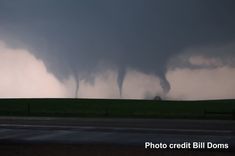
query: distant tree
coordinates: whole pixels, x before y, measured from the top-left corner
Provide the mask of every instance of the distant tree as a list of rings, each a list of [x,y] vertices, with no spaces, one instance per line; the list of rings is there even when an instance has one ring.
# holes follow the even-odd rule
[[[163,99],[159,96],[155,96],[153,100],[161,101]]]

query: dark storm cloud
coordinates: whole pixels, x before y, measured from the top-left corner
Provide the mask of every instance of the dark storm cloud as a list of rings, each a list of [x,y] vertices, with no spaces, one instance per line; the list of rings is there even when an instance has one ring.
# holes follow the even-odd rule
[[[43,59],[50,71],[54,73],[58,78],[63,78],[72,73],[88,73],[97,70],[97,66],[103,62],[114,65],[119,71],[118,82],[120,87],[121,85],[127,68],[132,68],[147,73],[155,74],[159,76],[166,91],[170,87],[165,78],[166,66],[168,59],[179,53],[187,47],[200,46],[211,44],[223,44],[235,40],[235,12],[234,8],[235,4],[233,0],[160,0],[60,0],[62,1],[54,0],[0,0],[0,39],[5,41],[13,47],[19,47],[29,49],[39,58]],[[222,51],[214,55],[223,55]],[[226,52],[232,54],[234,51]]]

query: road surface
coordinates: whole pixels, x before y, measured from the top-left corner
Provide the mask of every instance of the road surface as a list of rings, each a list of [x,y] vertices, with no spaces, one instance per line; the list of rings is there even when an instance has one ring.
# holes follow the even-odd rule
[[[156,143],[172,143],[195,142],[229,143],[229,149],[234,149],[235,145],[235,121],[221,120],[196,120],[150,119],[107,119],[101,118],[97,119],[91,118],[63,118],[29,117],[0,117],[0,142],[12,142],[19,143],[23,142],[36,143],[53,143],[76,144],[104,144],[132,145],[135,146],[144,146],[145,141]]]

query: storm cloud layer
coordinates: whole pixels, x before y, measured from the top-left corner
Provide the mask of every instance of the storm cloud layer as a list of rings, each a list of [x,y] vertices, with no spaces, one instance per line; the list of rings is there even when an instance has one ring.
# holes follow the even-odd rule
[[[69,93],[67,91],[66,85],[58,80],[54,75],[48,72],[45,65],[42,61],[35,58],[29,51],[22,49],[13,49],[9,48],[2,42],[0,42],[0,96],[6,98],[12,98],[10,97],[19,98],[26,97],[33,98],[42,97],[40,98],[53,97],[69,97]]]
[[[0,0],[0,26],[1,54],[0,60],[1,86],[0,97],[58,97],[93,98],[152,98],[157,95],[167,99],[205,99],[234,98],[234,75],[235,9],[235,2],[231,0],[181,0],[177,1],[171,0],[159,0],[155,1],[149,0],[88,0],[70,0],[66,1],[48,0],[10,0]]]
[[[0,42],[0,97],[5,98],[52,98],[50,97],[69,98],[74,97],[74,93],[77,93],[76,97],[83,98],[109,98],[116,99],[120,98],[131,99],[151,99],[156,96],[164,97],[164,99],[190,100],[211,99],[225,99],[234,98],[235,94],[235,65],[231,62],[234,58],[223,59],[204,56],[199,51],[186,56],[184,52],[173,60],[178,60],[176,65],[169,61],[168,69],[165,74],[171,88],[166,95],[160,83],[160,79],[157,75],[144,73],[133,69],[128,69],[125,74],[122,88],[122,95],[120,95],[117,78],[118,78],[118,72],[114,69],[104,70],[99,72],[93,73],[86,77],[84,77],[77,82],[73,75],[68,76],[68,78],[61,81],[54,75],[48,71],[43,61],[36,58],[29,51],[22,49],[13,49],[6,46],[4,42]],[[227,49],[228,47],[233,49],[233,46],[225,46],[223,47],[217,47],[209,50]],[[79,83],[78,92],[75,92],[76,83]],[[204,48],[203,50],[208,50],[208,48]],[[190,64],[186,66],[183,64]]]

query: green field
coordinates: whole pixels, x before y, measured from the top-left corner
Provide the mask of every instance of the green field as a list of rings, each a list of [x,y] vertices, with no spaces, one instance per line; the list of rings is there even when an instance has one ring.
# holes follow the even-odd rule
[[[116,100],[94,99],[0,99],[0,116],[41,116],[76,117],[117,117],[140,118],[181,118],[204,119],[235,119],[235,100],[221,100],[199,101],[165,101],[143,100]]]

